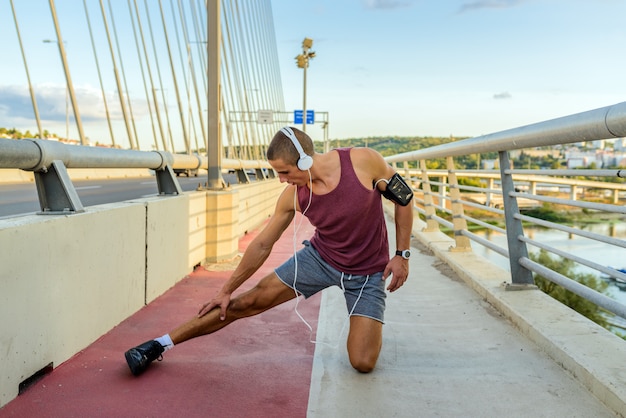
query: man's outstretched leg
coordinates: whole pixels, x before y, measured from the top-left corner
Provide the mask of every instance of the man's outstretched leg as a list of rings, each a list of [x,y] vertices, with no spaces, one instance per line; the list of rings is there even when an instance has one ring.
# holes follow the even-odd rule
[[[200,317],[196,316],[162,337],[148,341],[127,351],[125,357],[131,371],[136,376],[145,371],[151,362],[161,358],[162,354],[176,345],[193,338],[215,332],[238,319],[258,314],[296,297],[294,291],[279,280],[275,274],[271,273],[263,279],[253,288],[232,299],[227,309],[226,317],[222,320],[220,316],[220,308],[216,307],[205,315]]]

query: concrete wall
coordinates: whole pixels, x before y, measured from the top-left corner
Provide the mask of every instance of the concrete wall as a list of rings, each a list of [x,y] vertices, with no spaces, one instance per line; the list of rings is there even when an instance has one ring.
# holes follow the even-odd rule
[[[85,213],[69,216],[28,216],[0,222],[1,273],[0,289],[0,406],[17,395],[19,383],[50,363],[56,367],[144,305],[146,213],[144,205],[131,204],[94,208]]]
[[[241,203],[238,207],[239,228],[238,235],[243,235],[255,227],[264,220],[260,217],[264,215],[266,220],[273,212],[276,201],[276,197],[283,191],[286,186],[277,180],[269,182],[263,182],[266,186],[262,188],[256,187],[254,183],[239,186],[237,189],[240,195],[240,199]]]
[[[203,258],[197,253],[197,259],[193,260],[189,258],[190,248],[189,237],[204,231],[204,225],[192,222],[197,215],[190,211],[191,202],[195,203],[195,210],[199,210],[197,206],[205,207],[206,194],[202,192],[194,192],[171,198],[154,198],[146,203],[146,210],[144,221],[146,230],[145,239],[145,260],[146,270],[145,293],[145,302],[149,303],[169,288],[188,273],[193,270],[193,266],[202,262]]]
[[[156,197],[86,208],[86,213],[70,215],[31,215],[0,220],[0,407],[18,395],[19,384],[51,363],[56,367],[88,345],[186,276],[198,264],[225,260],[237,254],[238,240],[246,231],[263,223],[272,213],[276,199],[284,186],[277,180],[268,180],[225,191],[216,192],[198,191],[170,197]],[[258,199],[264,199],[268,204],[259,204]]]

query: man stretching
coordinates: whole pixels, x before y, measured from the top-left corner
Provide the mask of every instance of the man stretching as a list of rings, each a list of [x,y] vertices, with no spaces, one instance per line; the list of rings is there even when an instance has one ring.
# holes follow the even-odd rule
[[[315,153],[312,140],[307,134],[295,128],[285,127],[275,134],[267,150],[267,159],[281,180],[289,184],[279,197],[273,214],[265,227],[248,246],[237,268],[216,295],[202,307],[197,315],[165,335],[128,350],[125,356],[132,373],[137,376],[166,351],[187,340],[215,332],[238,319],[258,314],[301,295],[307,298],[332,285],[343,288],[349,317],[347,349],[351,365],[360,372],[369,372],[374,369],[382,346],[382,330],[386,296],[384,282],[391,274],[387,288],[392,293],[404,284],[408,276],[408,263],[413,214],[411,189],[378,152],[368,148],[349,148],[332,150],[326,153]],[[301,250],[246,292],[231,298],[232,293],[258,270],[271,253],[273,246],[294,218],[296,210],[305,215],[316,229],[314,234]],[[381,195],[395,203],[396,253],[390,260],[387,230],[382,206]]]

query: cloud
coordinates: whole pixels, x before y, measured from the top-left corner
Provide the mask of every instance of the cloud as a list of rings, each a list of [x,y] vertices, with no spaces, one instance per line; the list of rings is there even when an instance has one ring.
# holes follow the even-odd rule
[[[508,92],[505,91],[505,92],[498,93],[493,95],[493,98],[497,100],[506,99],[511,99],[512,97],[512,95]]]
[[[33,87],[36,96],[37,106],[41,120],[63,122],[66,118],[66,102],[68,105],[69,116],[73,119],[73,111],[71,102],[67,102],[66,89],[64,85],[52,84],[42,84]],[[34,119],[34,112],[31,98],[27,86],[0,85],[0,113],[7,117],[12,118]],[[107,120],[101,90],[88,86],[76,86],[74,90],[78,102],[81,119],[85,122]],[[107,93],[107,102],[111,119],[116,120],[122,119],[119,97],[112,93]],[[148,113],[145,104],[145,99],[133,104],[133,117],[141,117]]]
[[[363,3],[366,9],[384,9],[386,10],[403,8],[410,7],[413,1],[407,0],[362,0],[362,4]]]
[[[11,118],[33,118],[34,113],[31,99],[27,88],[19,88],[16,86],[0,86],[0,113],[1,113]]]
[[[497,8],[497,9],[514,7],[526,0],[481,0],[467,3],[463,3],[460,7],[458,13],[461,13],[473,11],[481,9],[492,9]]]

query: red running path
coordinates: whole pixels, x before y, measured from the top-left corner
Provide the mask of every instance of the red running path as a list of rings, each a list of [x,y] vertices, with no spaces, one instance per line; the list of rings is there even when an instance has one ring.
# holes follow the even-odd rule
[[[302,417],[306,415],[314,350],[308,328],[295,314],[293,300],[257,316],[238,321],[215,334],[189,341],[164,354],[163,362],[154,362],[143,375],[134,378],[126,364],[123,354],[128,348],[165,333],[196,314],[229,277],[231,271],[210,271],[198,268],[158,298],[54,370],[0,410],[0,417],[274,417]],[[264,265],[240,290],[250,287],[293,253],[293,225],[285,233]],[[320,294],[298,305],[298,310],[313,327],[317,328]],[[311,235],[313,229],[305,220],[298,233],[298,244]],[[244,250],[256,233],[252,232],[240,240],[240,251]]]

